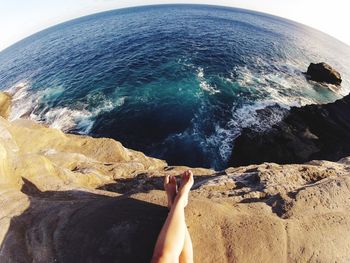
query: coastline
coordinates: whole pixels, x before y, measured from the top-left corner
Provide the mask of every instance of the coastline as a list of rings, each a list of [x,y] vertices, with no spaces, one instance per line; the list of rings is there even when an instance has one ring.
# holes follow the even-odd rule
[[[150,256],[157,235],[166,214],[166,197],[162,189],[162,179],[165,174],[177,175],[187,167],[169,166],[164,161],[148,157],[142,153],[125,148],[121,143],[111,139],[65,134],[58,130],[24,119],[9,121],[0,116],[0,201],[2,208],[0,212],[0,262],[10,259],[19,262],[72,262],[78,258],[82,261],[110,262],[113,258],[123,262],[145,262]],[[256,262],[257,257],[262,262],[320,261],[325,262],[335,261],[344,262],[349,261],[350,227],[350,178],[348,172],[350,168],[350,156],[337,162],[313,161],[303,164],[280,165],[272,163],[228,168],[222,171],[194,168],[195,182],[187,212],[188,224],[195,248],[195,262]],[[0,98],[4,97],[1,112],[9,112],[9,98],[0,93]]]
[[[308,105],[300,107],[292,107],[282,120],[276,123],[269,129],[263,132],[258,132],[248,128],[244,129],[239,137],[236,139],[234,149],[230,158],[229,165],[237,166],[255,163],[274,162],[282,164],[295,163],[303,163],[314,160],[323,160],[336,161],[342,158],[350,155],[350,117],[350,94],[332,103],[313,105]],[[269,114],[269,109],[262,109],[260,115]]]

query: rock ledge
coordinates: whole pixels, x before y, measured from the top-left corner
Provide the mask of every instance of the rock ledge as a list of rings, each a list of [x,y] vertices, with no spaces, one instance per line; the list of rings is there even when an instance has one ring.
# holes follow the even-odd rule
[[[10,122],[0,116],[0,263],[19,262],[132,262],[149,262],[157,236],[167,214],[166,199],[162,186],[163,177],[167,174],[177,175],[187,167],[168,166],[164,161],[148,157],[142,153],[125,148],[118,142],[111,139],[72,135],[22,119]],[[350,262],[350,158],[344,158],[338,162],[314,161],[305,164],[282,165],[268,163],[231,168],[219,172],[207,169],[194,168],[195,183],[186,212],[187,223],[193,240],[196,262]]]

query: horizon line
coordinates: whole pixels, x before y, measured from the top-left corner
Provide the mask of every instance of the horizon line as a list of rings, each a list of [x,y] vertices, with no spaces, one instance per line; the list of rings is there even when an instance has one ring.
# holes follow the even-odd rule
[[[33,36],[54,27],[77,20],[96,15],[115,11],[127,9],[157,6],[174,6],[178,5],[183,6],[204,6],[220,8],[233,9],[248,11],[274,17],[295,23],[312,29],[327,35],[331,37],[345,45],[350,49],[350,43],[347,43],[336,37],[328,33],[316,28],[292,19],[273,14],[254,9],[249,9],[240,7],[212,4],[185,3],[167,3],[165,4],[151,4],[137,5],[133,5],[112,9],[108,9],[96,12],[89,13],[52,24],[46,27],[44,27],[25,36],[19,40],[11,44],[0,49],[0,54],[8,49]]]

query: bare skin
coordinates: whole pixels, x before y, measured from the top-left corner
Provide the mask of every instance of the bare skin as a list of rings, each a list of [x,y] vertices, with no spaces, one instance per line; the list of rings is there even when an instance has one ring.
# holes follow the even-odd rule
[[[164,181],[164,188],[166,192],[168,200],[168,209],[170,210],[178,191],[176,178],[177,177],[173,176],[166,175]]]
[[[170,211],[178,191],[176,177],[167,175],[164,180],[164,188],[166,192],[168,200],[168,207]],[[182,263],[189,263],[193,262],[193,248],[191,239],[187,227],[186,229],[184,246],[182,251],[180,255],[179,262]]]
[[[184,209],[187,205],[189,192],[193,184],[193,173],[189,170],[182,173],[179,189],[177,187],[176,178],[172,176],[166,176],[164,182],[164,187],[167,194],[168,202],[168,207],[170,210],[168,216],[158,237],[153,256],[152,262],[157,263],[171,263],[175,262],[186,263],[193,263],[193,251],[191,239],[185,222],[185,216]]]

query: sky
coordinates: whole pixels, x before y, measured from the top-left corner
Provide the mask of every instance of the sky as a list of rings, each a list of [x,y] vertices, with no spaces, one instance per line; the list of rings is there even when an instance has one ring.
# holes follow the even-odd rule
[[[201,4],[211,4],[236,7],[259,11],[283,17],[305,24],[320,30],[350,45],[350,32],[349,28],[350,22],[350,2],[346,0],[241,0],[193,0],[189,1],[183,0],[164,0],[162,1],[152,0],[47,0],[0,0],[0,51],[20,40],[34,33],[59,23],[79,17],[103,11],[125,7],[155,4],[186,3]]]

